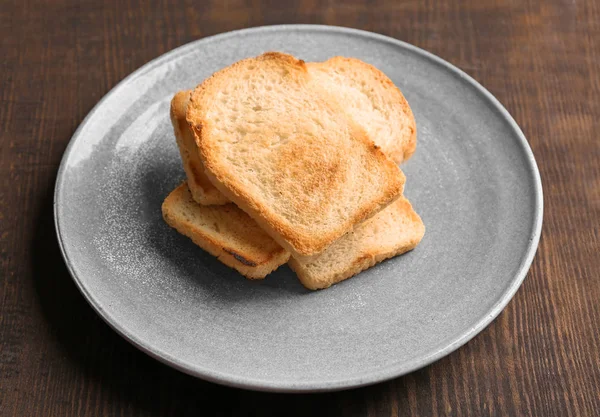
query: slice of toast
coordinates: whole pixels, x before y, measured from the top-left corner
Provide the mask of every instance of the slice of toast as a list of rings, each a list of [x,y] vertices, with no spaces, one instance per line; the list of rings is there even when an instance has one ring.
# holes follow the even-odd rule
[[[407,159],[414,153],[416,146],[416,123],[409,105],[402,93],[385,74],[373,66],[355,58],[335,57],[324,62],[312,63],[307,64],[309,72],[325,90],[332,93],[347,113],[365,129],[367,133],[388,157],[399,163]]]
[[[291,257],[288,263],[304,286],[310,289],[322,289],[353,276],[366,269],[384,260],[411,250],[416,247],[423,237],[425,230],[424,224],[409,202],[405,197],[402,197],[372,218],[361,224],[357,228],[335,242],[321,254],[307,259],[302,259]]]
[[[164,219],[168,224],[182,234],[188,237],[200,247],[219,259],[223,263],[235,269],[248,278],[255,279],[261,279],[284,263],[289,259],[289,253],[280,246],[270,237],[245,213],[233,204],[214,206],[201,206],[194,201],[185,181],[173,191],[165,200],[162,206],[162,211]]]
[[[320,84],[340,102],[345,111],[357,120],[386,155],[400,164],[414,153],[416,146],[416,126],[413,114],[406,100],[400,91],[386,75],[373,66],[355,58],[335,57],[326,61],[306,64],[309,72]],[[224,204],[228,201],[209,180],[204,171],[192,133],[185,119],[185,115],[191,91],[183,91],[176,94],[171,103],[171,116],[190,190],[195,200],[201,204]]]
[[[209,180],[205,174],[195,141],[194,135],[189,126],[186,120],[186,111],[191,91],[181,91],[176,93],[171,102],[170,115],[184,170],[186,174],[189,189],[195,201],[203,205],[210,205],[225,204],[230,202]]]
[[[235,269],[248,278],[257,279],[263,278],[289,259],[289,265],[297,274],[302,284],[309,289],[322,289],[348,278],[388,258],[401,254],[414,248],[422,239],[425,229],[420,217],[415,213],[407,199],[402,197],[372,218],[338,240],[322,253],[310,258],[297,259],[293,258],[258,227],[255,222],[233,204],[205,207],[194,202],[185,182],[170,194],[163,204],[162,210],[166,222],[227,265]]]
[[[195,89],[190,98],[186,118],[193,130],[207,176],[220,191],[256,220],[263,229],[292,254],[306,256],[318,254],[356,225],[379,212],[402,194],[405,178],[395,163],[384,155],[357,123],[345,113],[336,100],[313,81],[304,62],[286,54],[268,52],[258,57],[242,60],[216,73]]]

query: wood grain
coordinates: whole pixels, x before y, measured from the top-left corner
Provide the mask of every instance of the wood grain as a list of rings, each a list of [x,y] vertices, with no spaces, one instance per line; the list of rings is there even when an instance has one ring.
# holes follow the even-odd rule
[[[33,2],[5,0],[0,8],[0,97],[0,416],[175,416],[208,413],[219,415],[328,415],[411,416],[478,415],[594,416],[600,414],[600,5],[596,0],[506,1],[318,1],[285,2],[249,0],[193,2],[185,0],[147,3],[135,0]],[[541,171],[545,195],[545,220],[539,250],[527,279],[505,311],[487,329],[461,349],[429,367],[397,379],[366,388],[329,394],[309,395],[265,394],[227,388],[197,380],[157,363],[125,342],[96,316],[73,285],[57,248],[52,219],[53,185],[61,156],[74,130],[97,101],[122,78],[152,58],[192,40],[225,31],[251,26],[280,23],[316,23],[348,26],[379,32],[425,48],[467,71],[493,93],[509,109],[529,139]]]

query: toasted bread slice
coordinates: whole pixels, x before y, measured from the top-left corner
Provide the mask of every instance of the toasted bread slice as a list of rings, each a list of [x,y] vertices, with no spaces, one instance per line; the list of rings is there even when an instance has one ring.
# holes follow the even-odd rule
[[[330,93],[340,102],[345,112],[350,114],[369,134],[375,144],[381,147],[383,152],[398,163],[405,161],[414,153],[416,146],[416,126],[413,114],[406,100],[400,91],[386,75],[373,66],[355,58],[334,57],[326,61],[306,64],[309,72]],[[188,185],[195,200],[201,204],[224,204],[228,201],[209,180],[204,171],[192,133],[185,119],[185,115],[191,91],[183,91],[176,94],[171,103],[171,116],[188,181]]]
[[[291,257],[288,263],[297,274],[303,285],[310,289],[322,289],[353,276],[366,269],[384,260],[411,250],[420,242],[425,232],[425,228],[421,219],[406,198],[402,197],[380,212],[335,242],[327,249],[319,255],[306,259],[300,259]]]
[[[407,159],[414,153],[416,146],[416,123],[412,112],[403,94],[385,74],[373,66],[355,58],[335,57],[323,62],[306,64],[310,73],[324,89],[334,95],[346,112],[365,129],[367,133],[388,157],[399,163]]]
[[[262,228],[287,250],[299,256],[315,255],[363,221],[379,212],[402,194],[405,178],[395,163],[384,155],[357,123],[346,114],[334,98],[313,81],[304,62],[286,54],[267,53],[255,58],[242,60],[216,73],[195,89],[191,96],[186,118],[193,130],[207,176],[220,191],[256,220]]]
[[[186,236],[203,249],[215,256],[223,263],[235,269],[245,276],[252,279],[261,279],[287,261],[290,254],[280,246],[270,237],[245,213],[233,204],[214,206],[201,206],[194,201],[185,181],[173,191],[165,200],[162,206],[163,217],[168,224],[182,234]]]
[[[195,201],[204,205],[212,205],[225,204],[230,202],[209,180],[205,174],[195,141],[194,135],[189,126],[186,120],[186,111],[191,91],[179,91],[173,98],[171,102],[170,115],[177,143],[180,153],[184,170],[186,174],[189,189]]]

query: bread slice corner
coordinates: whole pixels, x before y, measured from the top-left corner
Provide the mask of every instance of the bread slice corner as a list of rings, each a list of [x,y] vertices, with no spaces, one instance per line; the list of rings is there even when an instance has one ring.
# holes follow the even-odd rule
[[[246,277],[252,279],[261,279],[289,260],[289,252],[285,250],[263,231],[248,215],[232,204],[212,206],[205,206],[198,204],[193,198],[185,181],[168,195],[162,206],[163,219],[180,233],[188,237],[196,244],[217,258],[226,265],[233,268]]]
[[[313,290],[327,288],[334,284],[351,277],[370,267],[384,260],[414,249],[419,243],[425,234],[425,227],[419,215],[415,212],[410,203],[404,196],[396,201],[378,214],[335,242],[326,250],[317,256],[305,258],[291,257],[288,263],[305,287]]]

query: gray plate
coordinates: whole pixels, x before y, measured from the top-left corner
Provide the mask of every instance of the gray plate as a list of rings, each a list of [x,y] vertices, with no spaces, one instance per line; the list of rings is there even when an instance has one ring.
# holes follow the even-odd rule
[[[76,131],[64,156],[56,184],[55,219],[62,252],[76,284],[97,313],[120,334],[148,354],[180,370],[211,381],[250,389],[280,391],[325,391],[365,385],[402,375],[443,357],[471,339],[498,315],[523,281],[537,247],[542,221],[542,189],[536,163],[522,132],[501,104],[469,76],[446,62],[418,48],[384,36],[356,30],[326,26],[286,25],[237,31],[196,41],[163,55],[130,75],[101,100]],[[403,167],[407,177],[406,194],[428,227],[424,239],[414,251],[381,264],[325,291],[305,291],[288,267],[283,267],[261,282],[250,282],[225,266],[168,227],[161,218],[160,205],[168,193],[184,178],[168,115],[169,100],[177,90],[191,88],[217,70],[237,60],[271,50],[288,52],[308,61],[320,61],[336,55],[355,56],[380,68],[401,88],[415,113],[418,130],[417,152]]]

